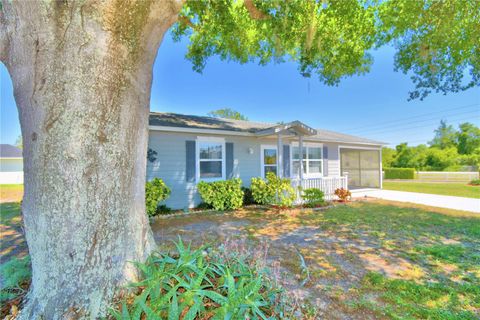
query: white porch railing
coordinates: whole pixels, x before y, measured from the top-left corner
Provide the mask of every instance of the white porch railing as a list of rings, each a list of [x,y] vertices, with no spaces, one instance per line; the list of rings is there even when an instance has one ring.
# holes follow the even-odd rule
[[[317,188],[324,192],[324,196],[325,200],[333,200],[335,197],[334,193],[336,189],[341,188],[348,189],[348,180],[347,176],[342,176],[338,177],[331,177],[309,178],[304,178],[301,184],[302,189]],[[301,193],[298,187],[300,186],[300,179],[292,179],[291,182],[297,193],[297,203],[302,203]]]

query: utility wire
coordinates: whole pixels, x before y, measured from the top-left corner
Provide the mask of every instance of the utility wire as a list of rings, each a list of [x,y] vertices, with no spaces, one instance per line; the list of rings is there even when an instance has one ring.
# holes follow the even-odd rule
[[[453,119],[447,117],[454,117],[462,115],[468,115],[472,114],[472,116],[476,114],[480,115],[479,111],[475,110],[471,111],[468,111],[446,116],[442,116],[441,118],[436,117],[434,118],[424,119],[415,121],[411,121],[408,123],[396,124],[385,127],[373,128],[370,130],[363,130],[357,131],[353,134],[363,134],[373,132],[381,131],[385,129],[400,127],[401,127],[415,123],[433,122],[438,122],[444,119],[447,121],[449,120],[452,121],[456,121]],[[472,120],[471,116],[466,120]],[[480,119],[480,117],[477,118]]]
[[[351,129],[352,132],[355,131],[365,128],[369,128],[379,126],[385,126],[383,125],[388,124],[407,121],[413,119],[417,119],[420,117],[429,116],[435,114],[439,114],[446,112],[450,112],[454,110],[457,110],[469,108],[476,107],[480,106],[479,102],[474,104],[465,105],[451,108],[449,108],[440,110],[421,114],[410,117],[393,120],[389,121],[385,121],[380,124],[378,124],[378,122],[354,128]]]

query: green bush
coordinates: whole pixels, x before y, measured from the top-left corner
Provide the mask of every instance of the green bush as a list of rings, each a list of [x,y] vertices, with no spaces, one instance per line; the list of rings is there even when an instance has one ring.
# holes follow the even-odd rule
[[[476,186],[480,186],[480,179],[474,179],[472,180],[471,180],[469,184],[472,185]]]
[[[213,182],[208,182],[202,181],[197,185],[199,193],[202,198],[204,202],[210,205],[216,210],[233,210],[241,207],[243,203],[243,199],[244,195],[241,189],[241,185],[242,183],[241,179],[235,178],[234,179],[217,181]]]
[[[267,204],[280,206],[285,207],[291,207],[296,198],[295,189],[292,187],[290,179],[277,177],[273,172],[268,172],[266,180],[259,178],[252,178],[251,183],[251,188],[253,197],[256,202],[260,204]]]
[[[312,208],[317,207],[322,205],[325,203],[324,198],[324,192],[319,189],[315,188],[307,188],[309,189],[304,189],[302,193],[302,199],[305,201],[304,206]]]
[[[158,209],[160,202],[166,200],[170,195],[171,191],[169,187],[164,183],[162,179],[158,178],[154,178],[146,183],[145,190],[146,211],[149,216],[154,216],[160,213]]]
[[[415,179],[416,177],[416,170],[413,168],[385,168],[384,171],[385,175],[384,176],[385,179]]]
[[[17,258],[15,257],[0,266],[0,276],[2,280],[0,291],[0,303],[2,304],[10,300],[16,299],[26,294],[31,278],[31,268],[30,255],[22,258]]]
[[[110,310],[111,315],[117,320],[132,319],[277,319],[279,315],[286,320],[294,318],[292,310],[285,294],[267,275],[265,270],[258,269],[248,261],[237,256],[230,258],[225,256],[233,253],[219,252],[210,248],[201,248],[193,251],[190,246],[186,246],[180,241],[176,245],[176,253],[171,255],[156,253],[149,257],[145,263],[136,264],[142,275],[142,281],[129,285],[135,290],[121,301],[116,308]]]
[[[253,196],[252,191],[250,188],[242,187],[242,191],[244,192],[243,202],[243,206],[245,206],[257,204]]]

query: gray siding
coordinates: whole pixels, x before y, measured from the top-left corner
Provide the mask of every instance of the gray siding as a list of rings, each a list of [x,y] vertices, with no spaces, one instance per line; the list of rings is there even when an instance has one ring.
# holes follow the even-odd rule
[[[186,140],[195,140],[201,134],[175,133],[171,133],[156,131],[150,131],[149,140],[149,147],[157,152],[157,160],[152,163],[147,160],[147,180],[157,177],[162,178],[172,191],[170,198],[166,201],[166,205],[178,209],[189,207],[193,207],[201,202],[201,200],[196,191],[196,182],[187,182],[185,174],[186,166]],[[234,144],[233,177],[241,178],[244,186],[249,186],[251,178],[260,176],[261,172],[260,161],[260,152],[262,144],[271,144],[275,145],[276,140],[262,140],[243,137],[230,136],[225,138],[225,142],[231,142]],[[248,152],[249,148],[253,148],[253,155]]]
[[[147,180],[157,177],[162,178],[172,191],[170,198],[166,201],[166,205],[176,209],[189,207],[193,207],[199,204],[201,200],[196,190],[196,182],[186,182],[186,140],[196,140],[198,136],[212,136],[208,135],[183,133],[172,133],[157,131],[150,131],[149,140],[149,147],[157,152],[157,160],[152,163],[147,160]],[[244,186],[249,186],[252,177],[257,177],[261,175],[261,145],[276,145],[277,141],[274,139],[262,139],[238,136],[226,136],[224,141],[233,143],[233,177],[241,178]],[[324,143],[328,148],[328,176],[340,176],[339,145],[347,146],[347,144],[329,143]],[[249,154],[249,148],[253,148],[253,154]],[[289,144],[288,140],[284,138],[284,144]],[[348,146],[354,148],[354,144],[348,144]]]

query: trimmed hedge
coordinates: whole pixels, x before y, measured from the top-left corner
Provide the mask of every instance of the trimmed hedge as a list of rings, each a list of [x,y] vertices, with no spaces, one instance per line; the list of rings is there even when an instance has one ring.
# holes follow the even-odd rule
[[[385,168],[384,171],[384,178],[387,179],[415,179],[416,177],[416,172],[415,168]]]
[[[171,191],[169,187],[165,184],[163,180],[159,178],[155,178],[150,181],[146,182],[145,189],[145,193],[146,211],[148,216],[154,216],[161,213],[165,213],[165,207],[159,211],[159,204],[170,196]]]
[[[212,206],[216,210],[222,211],[225,210],[232,210],[240,208],[242,206],[243,202],[244,193],[241,188],[242,183],[241,179],[235,178],[235,179],[210,182],[201,181],[197,186],[198,190],[203,201],[207,204]]]

